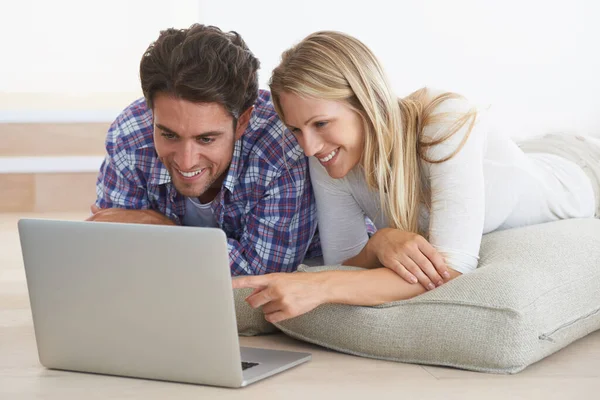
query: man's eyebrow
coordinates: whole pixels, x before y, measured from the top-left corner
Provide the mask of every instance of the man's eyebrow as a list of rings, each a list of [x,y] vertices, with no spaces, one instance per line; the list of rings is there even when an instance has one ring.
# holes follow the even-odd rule
[[[200,137],[211,137],[220,136],[224,134],[226,132],[222,131],[215,130],[211,131],[207,131],[193,136],[197,138]],[[178,133],[171,129],[161,124],[157,123],[156,122],[156,127],[165,132],[171,134],[178,136],[180,136]]]
[[[179,134],[178,133],[163,125],[157,123],[154,125],[160,129],[165,132],[179,136]]]
[[[198,134],[193,137],[211,137],[224,135],[226,133],[223,131],[216,131],[212,130],[214,131],[209,131]]]

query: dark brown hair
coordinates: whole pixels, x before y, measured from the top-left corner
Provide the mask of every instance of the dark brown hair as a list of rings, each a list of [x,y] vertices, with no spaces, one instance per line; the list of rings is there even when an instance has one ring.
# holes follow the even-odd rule
[[[143,94],[149,107],[153,109],[153,96],[159,92],[164,92],[188,101],[202,103],[220,103],[236,119],[256,101],[258,94],[258,75],[259,61],[250,51],[240,35],[235,32],[223,32],[218,27],[195,24],[188,29],[168,29],[160,32],[159,38],[148,47],[140,61],[140,77]]]

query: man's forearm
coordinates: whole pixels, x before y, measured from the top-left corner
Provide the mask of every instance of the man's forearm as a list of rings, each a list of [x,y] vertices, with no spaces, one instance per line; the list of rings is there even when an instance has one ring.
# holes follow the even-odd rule
[[[109,208],[105,209],[101,209],[88,218],[87,221],[104,222],[136,223],[143,224],[168,225],[176,225],[175,223],[164,215],[156,211],[147,209],[143,210],[136,210],[117,208]]]

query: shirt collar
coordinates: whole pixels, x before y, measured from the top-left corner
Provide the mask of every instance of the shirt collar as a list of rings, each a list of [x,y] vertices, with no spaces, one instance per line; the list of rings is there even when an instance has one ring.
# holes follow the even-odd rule
[[[153,164],[151,165],[149,183],[156,186],[165,184],[171,182],[171,177],[167,169],[157,156],[153,159]]]
[[[243,144],[244,137],[243,136],[238,140],[234,143],[234,149],[230,166],[226,177],[223,182],[223,186],[233,193],[235,187],[238,183],[239,179],[239,171],[241,163],[242,152]]]

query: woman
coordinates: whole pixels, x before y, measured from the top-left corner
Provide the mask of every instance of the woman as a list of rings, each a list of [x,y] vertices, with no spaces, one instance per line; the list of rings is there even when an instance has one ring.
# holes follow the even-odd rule
[[[600,141],[591,138],[552,135],[517,146],[510,138],[494,131],[484,116],[457,94],[421,89],[403,99],[395,97],[378,61],[369,49],[357,39],[338,32],[317,32],[284,53],[280,65],[274,70],[270,84],[275,107],[280,117],[296,137],[310,161],[311,178],[316,197],[322,246],[325,265],[342,264],[368,268],[364,271],[336,271],[306,274],[276,274],[242,278],[234,281],[234,288],[251,287],[256,289],[246,300],[252,307],[262,307],[268,321],[276,322],[305,313],[324,303],[374,305],[413,297],[477,268],[481,236],[492,231],[568,218],[585,218],[600,215]],[[376,225],[378,231],[369,238],[365,224],[365,215]]]

